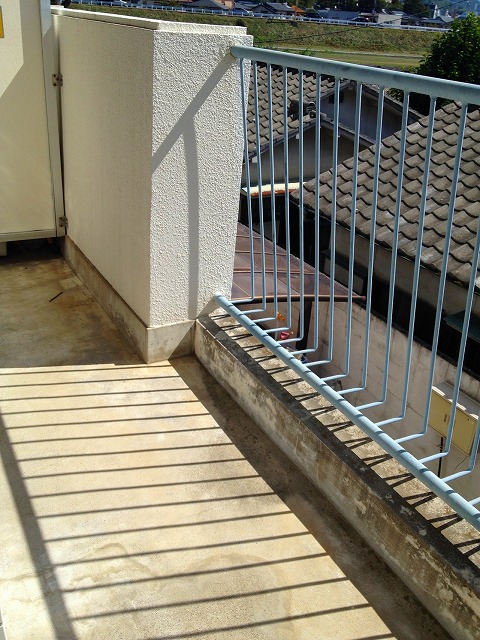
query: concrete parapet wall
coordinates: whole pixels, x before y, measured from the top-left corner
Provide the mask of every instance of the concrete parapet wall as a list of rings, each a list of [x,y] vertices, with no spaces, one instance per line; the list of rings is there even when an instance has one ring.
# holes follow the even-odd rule
[[[290,371],[274,375],[268,372],[240,346],[238,338],[244,330],[236,328],[235,341],[209,318],[202,318],[197,324],[195,336],[195,353],[202,363],[279,447],[330,500],[454,638],[461,640],[475,640],[480,626],[480,569],[459,550],[474,544],[479,532],[462,522],[440,532],[430,521],[445,522],[452,518],[451,513],[439,499],[422,500],[417,510],[413,506],[421,495],[428,498],[429,491],[415,479],[398,482],[392,481],[409,475],[393,460],[383,460],[382,450],[371,442],[338,411],[332,408],[319,395],[302,404],[296,397],[311,398],[313,390]],[[269,351],[260,349],[254,338],[246,337],[248,347],[268,360]],[[282,372],[283,364],[273,359],[271,366],[273,371]],[[283,385],[277,380],[280,375],[288,385]]]
[[[164,22],[53,8],[63,84],[61,92],[66,214],[70,239],[147,328],[188,324],[208,308],[216,291],[228,293],[231,287],[243,148],[240,63],[229,54],[231,45],[252,43],[244,28]]]

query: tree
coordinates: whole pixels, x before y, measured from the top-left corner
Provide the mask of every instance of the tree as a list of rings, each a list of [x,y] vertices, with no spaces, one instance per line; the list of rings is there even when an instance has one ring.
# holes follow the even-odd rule
[[[449,30],[435,39],[430,51],[417,68],[416,73],[423,75],[476,84],[480,84],[480,17],[471,13],[464,19],[457,19],[453,21]]]
[[[428,7],[420,0],[405,0],[403,4],[403,11],[408,14],[420,17],[427,17],[430,15],[430,11]]]
[[[480,18],[471,13],[465,19],[453,21],[449,30],[435,38],[430,50],[413,73],[421,75],[475,84],[480,84]],[[428,114],[429,110],[430,99],[426,95],[411,93],[409,106],[423,114]],[[392,89],[389,93],[398,100],[403,101],[403,91]],[[436,105],[438,109],[449,101],[438,99]]]

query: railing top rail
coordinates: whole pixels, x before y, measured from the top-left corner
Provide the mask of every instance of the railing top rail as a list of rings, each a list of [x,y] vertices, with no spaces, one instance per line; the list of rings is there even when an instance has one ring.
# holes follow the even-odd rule
[[[405,91],[421,93],[436,97],[440,97],[480,106],[480,85],[464,83],[395,71],[323,59],[247,46],[232,46],[231,53],[234,57],[248,59],[252,61],[268,63],[315,73],[319,73],[386,87],[401,89]]]

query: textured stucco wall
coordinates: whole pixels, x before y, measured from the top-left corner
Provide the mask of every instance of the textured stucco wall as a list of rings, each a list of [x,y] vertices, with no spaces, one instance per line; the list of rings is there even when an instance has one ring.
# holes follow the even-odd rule
[[[40,5],[38,0],[16,0],[2,4],[4,37],[0,39],[0,234],[19,233],[55,228],[55,221],[50,161],[42,48],[42,31],[40,17]]]
[[[241,28],[163,22],[55,9],[64,86],[62,91],[65,161],[66,205],[71,239],[148,327],[193,320],[204,309],[216,291],[227,291],[231,285],[242,156],[239,65],[228,53],[230,45],[252,41]]]
[[[204,310],[215,292],[230,292],[233,269],[234,248],[241,176],[243,144],[239,63],[230,56],[228,49],[235,43],[248,44],[250,36],[225,34],[221,32],[190,34],[156,32],[155,37],[154,66],[154,112],[153,116],[151,285],[152,301],[150,325],[158,325],[195,318]]]
[[[69,222],[68,235],[120,295],[146,323],[149,313],[149,260],[148,249],[151,183],[150,176],[153,34],[151,30],[73,17],[59,16],[55,20],[58,36],[60,67],[64,80],[62,92],[65,198],[66,212]]]

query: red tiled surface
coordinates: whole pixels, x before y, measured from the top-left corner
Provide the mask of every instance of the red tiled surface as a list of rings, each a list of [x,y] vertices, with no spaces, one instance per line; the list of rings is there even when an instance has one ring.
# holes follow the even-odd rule
[[[252,297],[251,284],[251,265],[249,232],[248,228],[239,223],[237,227],[237,234],[232,292],[232,300]],[[261,271],[262,273],[261,236],[253,231],[254,261],[254,291],[256,296],[262,296],[263,292]],[[276,252],[277,268],[277,294],[281,296],[287,294],[288,285],[286,251],[277,246]],[[274,244],[265,238],[265,255],[266,289],[265,295],[270,296],[274,294]],[[298,258],[291,256],[290,263],[291,294],[297,297],[300,293],[300,277],[301,263]],[[304,291],[306,295],[314,295],[315,272],[314,268],[304,262]],[[330,297],[330,278],[324,274],[319,273],[319,297]],[[334,283],[334,295],[337,300],[341,300],[347,296],[347,289],[339,283]]]

